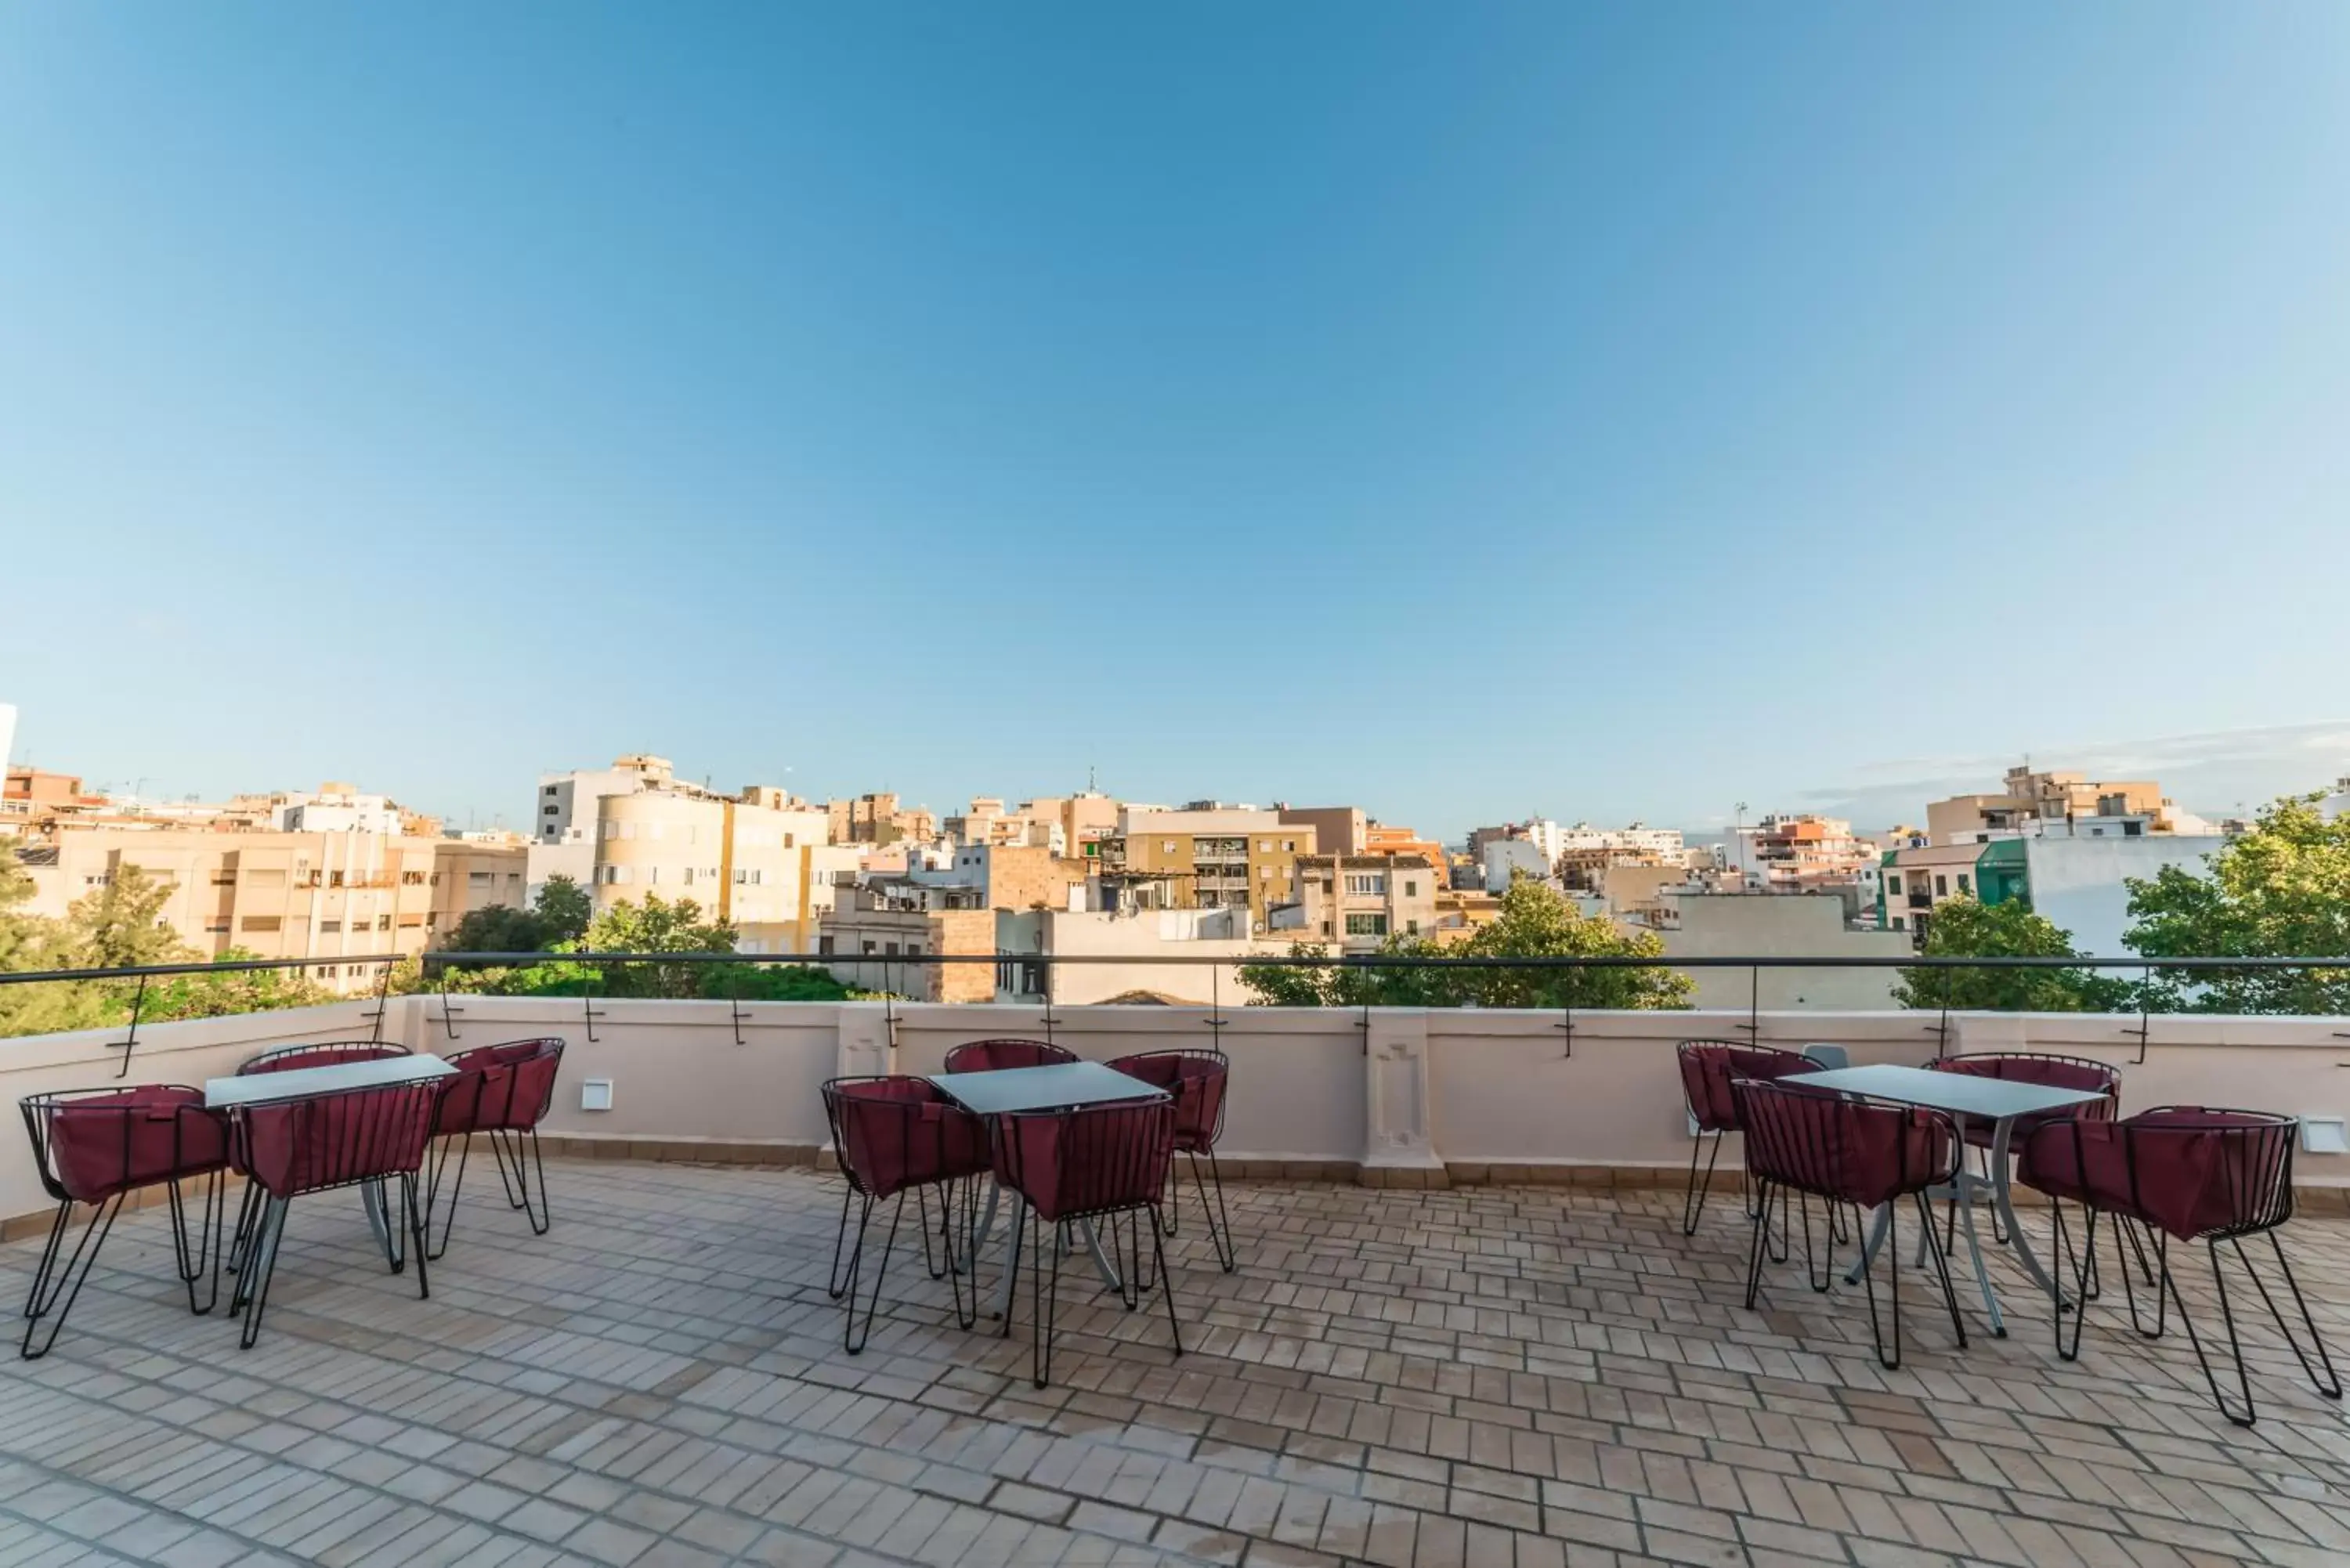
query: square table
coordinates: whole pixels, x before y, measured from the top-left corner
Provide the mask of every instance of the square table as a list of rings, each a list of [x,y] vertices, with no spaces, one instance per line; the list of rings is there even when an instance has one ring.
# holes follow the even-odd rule
[[[401,1054],[304,1068],[294,1068],[206,1080],[203,1101],[208,1108],[219,1109],[278,1103],[339,1093],[437,1080],[455,1075],[457,1070],[443,1059],[431,1054]],[[396,1269],[404,1259],[405,1241],[390,1220],[389,1201],[380,1182],[362,1187],[362,1207],[379,1245]]]
[[[983,1117],[1016,1112],[1066,1109],[1088,1106],[1169,1098],[1162,1089],[1097,1063],[1079,1062],[969,1073],[928,1075],[928,1081],[964,1109]],[[1007,1314],[1014,1282],[1009,1255],[1010,1242],[1027,1215],[1025,1199],[1012,1192],[1005,1259],[992,1315],[1001,1318]],[[1119,1276],[1101,1246],[1090,1220],[1080,1220],[1077,1225],[1106,1287],[1120,1289]],[[998,1200],[1003,1194],[1000,1185],[991,1191],[988,1206],[973,1244],[974,1258],[993,1227]]]
[[[2018,1116],[2075,1106],[2105,1097],[2101,1093],[2005,1080],[1975,1075],[1887,1064],[1840,1069],[1799,1075],[1785,1082],[1805,1089],[1831,1090],[1865,1098],[1939,1111],[1951,1116],[1962,1144],[1969,1119],[1990,1121],[1993,1127],[1989,1183],[1966,1169],[1963,1158],[1954,1185],[1929,1193],[1960,1203],[1975,1272],[1993,1334],[2004,1337],[2006,1331],[1996,1295],[1984,1266],[1973,1212],[1975,1193],[1988,1189],[2006,1231],[2008,1243],[2029,1276],[2062,1305],[2059,1289],[2039,1262],[2016,1219],[2012,1203],[2010,1143],[2013,1123]],[[1890,1225],[1890,1209],[1880,1208],[1858,1263],[1847,1275],[1847,1282],[1856,1282],[1871,1263]],[[1920,1259],[1929,1239],[1920,1235]]]

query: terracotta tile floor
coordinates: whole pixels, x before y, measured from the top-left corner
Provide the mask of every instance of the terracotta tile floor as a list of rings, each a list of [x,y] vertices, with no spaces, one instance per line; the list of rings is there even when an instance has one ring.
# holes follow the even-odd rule
[[[2112,1300],[2096,1308],[2080,1364],[2055,1360],[2045,1311],[2011,1265],[1996,1267],[2016,1332],[1957,1350],[1922,1273],[1905,1281],[1908,1355],[1898,1374],[1877,1366],[1857,1289],[1814,1296],[1795,1262],[1773,1270],[1762,1311],[1743,1310],[1744,1236],[1734,1196],[1718,1199],[1697,1239],[1677,1233],[1678,1195],[1500,1189],[1425,1192],[1324,1186],[1234,1188],[1242,1272],[1217,1272],[1190,1207],[1174,1266],[1189,1354],[1172,1360],[1159,1303],[1130,1315],[1068,1266],[1055,1388],[1030,1386],[1026,1343],[958,1331],[902,1234],[870,1350],[851,1359],[824,1289],[840,1187],[817,1173],[563,1161],[551,1167],[557,1224],[537,1239],[488,1191],[473,1191],[428,1303],[371,1255],[356,1200],[338,1193],[298,1203],[260,1346],[240,1353],[231,1322],[190,1317],[176,1296],[159,1210],[126,1218],[50,1358],[0,1364],[0,1563],[499,1564],[1367,1563],[1417,1568],[1638,1563],[2127,1565],[2350,1563],[2350,1427],[2306,1387],[2265,1320],[2251,1335],[2262,1420],[2248,1433],[2218,1419],[2183,1335],[2139,1341]],[[2309,1293],[2338,1350],[2350,1351],[2350,1224],[2304,1218],[2289,1232]],[[0,1248],[0,1287],[21,1296],[34,1245]],[[2216,1327],[2205,1261],[2190,1258],[2189,1299]]]

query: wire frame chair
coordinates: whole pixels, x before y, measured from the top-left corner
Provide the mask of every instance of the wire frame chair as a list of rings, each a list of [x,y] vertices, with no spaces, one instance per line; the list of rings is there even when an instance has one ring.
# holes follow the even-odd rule
[[[1882,1250],[1891,1259],[1891,1335],[1889,1348],[1877,1307],[1873,1257],[1864,1250],[1862,1274],[1867,1293],[1873,1340],[1882,1366],[1898,1369],[1901,1349],[1898,1211],[1900,1199],[1915,1202],[1958,1345],[1967,1345],[1946,1256],[1927,1206],[1926,1190],[1955,1179],[1962,1146],[1951,1118],[1937,1110],[1882,1105],[1831,1091],[1805,1088],[1799,1079],[1772,1082],[1740,1078],[1732,1083],[1750,1169],[1762,1189],[1751,1249],[1746,1305],[1754,1307],[1767,1241],[1769,1197],[1773,1189],[1794,1192],[1801,1199],[1807,1272],[1813,1290],[1825,1293],[1833,1282],[1836,1228],[1827,1227],[1825,1267],[1814,1272],[1810,1198],[1823,1199],[1832,1219],[1840,1208],[1851,1210],[1856,1234],[1861,1210],[1883,1207],[1887,1222]]]
[[[2301,1126],[2295,1118],[2267,1112],[2177,1106],[2158,1107],[2118,1121],[2077,1121],[2044,1126],[2023,1146],[2019,1179],[2051,1198],[2059,1258],[2075,1280],[2072,1335],[2065,1339],[2063,1303],[2055,1315],[2059,1356],[2074,1360],[2089,1299],[2099,1217],[2113,1217],[2117,1261],[2133,1326],[2143,1337],[2158,1338],[2166,1331],[2168,1309],[2176,1308],[2220,1413],[2232,1424],[2249,1428],[2258,1418],[2221,1245],[2232,1252],[2316,1393],[2328,1399],[2342,1399],[2343,1386],[2277,1234],[2293,1214],[2293,1160]],[[2171,1241],[2206,1243],[2235,1375],[2237,1403],[2230,1404],[2180,1293],[2168,1259]],[[2310,1342],[2306,1351],[2242,1242],[2266,1234],[2277,1267]],[[2149,1325],[2137,1301],[2130,1260],[2119,1256],[2124,1236],[2136,1255],[2137,1275],[2155,1289],[2154,1315]],[[2063,1213],[2066,1200],[2082,1205],[2086,1216],[2081,1251],[2074,1252]],[[2142,1242],[2132,1224],[2143,1228],[2150,1239]]]
[[[300,1070],[409,1056],[411,1048],[398,1043],[370,1040],[307,1043],[266,1051],[242,1063],[235,1070],[236,1076]],[[396,1274],[404,1269],[405,1254],[401,1230],[394,1223],[388,1191],[380,1181],[364,1188],[361,1196],[373,1229],[382,1244],[389,1271]],[[227,1259],[231,1272],[241,1271],[264,1201],[261,1193],[248,1182]]]
[[[456,1074],[441,1081],[434,1126],[434,1148],[426,1186],[427,1231],[439,1207],[439,1190],[453,1145],[457,1161],[438,1236],[432,1243],[430,1257],[436,1262],[443,1256],[453,1222],[473,1136],[485,1135],[510,1208],[524,1212],[534,1235],[545,1235],[552,1222],[537,1127],[551,1108],[565,1044],[561,1038],[545,1037],[497,1044],[467,1050],[445,1058]]]
[[[1078,1060],[1075,1053],[1048,1043],[1021,1038],[995,1038],[965,1043],[948,1051],[941,1069],[948,1074],[1003,1070],[1073,1063]]]
[[[241,1106],[232,1110],[231,1161],[262,1199],[231,1305],[244,1314],[241,1344],[248,1349],[257,1339],[292,1199],[313,1193],[354,1186],[382,1190],[391,1180],[399,1182],[404,1230],[413,1242],[420,1298],[430,1298],[420,1175],[440,1093],[439,1083],[428,1081],[345,1090],[285,1101]]]
[[[1128,1311],[1135,1310],[1155,1278],[1164,1291],[1176,1357],[1183,1353],[1170,1277],[1166,1268],[1159,1211],[1175,1147],[1177,1112],[1171,1099],[1097,1105],[1064,1110],[1004,1114],[992,1119],[995,1179],[1026,1200],[1032,1263],[1032,1376],[1039,1389],[1049,1383],[1062,1248],[1047,1243],[1066,1223],[1108,1219],[1113,1252],[1118,1241],[1118,1217],[1127,1217],[1128,1255],[1119,1271],[1118,1290]],[[1006,1263],[1012,1284],[1001,1334],[1010,1335],[1023,1237],[1015,1226]],[[1141,1273],[1141,1231],[1148,1228],[1154,1267],[1149,1280]]]
[[[1108,1061],[1106,1065],[1168,1092],[1175,1106],[1174,1150],[1186,1156],[1211,1242],[1223,1272],[1236,1269],[1236,1252],[1215,1149],[1223,1126],[1230,1072],[1229,1057],[1218,1050],[1187,1047],[1131,1054]],[[1170,1180],[1164,1209],[1164,1232],[1170,1239],[1179,1234],[1180,1181],[1174,1179],[1170,1162]],[[1214,1191],[1212,1204],[1201,1176],[1201,1157],[1204,1154]]]
[[[1940,1056],[1926,1062],[1925,1069],[2099,1094],[2101,1099],[2016,1116],[2012,1127],[2010,1147],[2017,1150],[2042,1127],[2075,1119],[2111,1121],[2119,1115],[2122,1070],[2111,1064],[2085,1057],[2042,1053],[1981,1053]],[[1991,1151],[1995,1140],[1995,1127],[1981,1118],[1970,1118],[1960,1128],[1970,1149],[1981,1153],[1987,1179]],[[1946,1252],[1953,1246],[1961,1192],[1954,1189],[1946,1212],[1944,1243]],[[2003,1245],[2009,1241],[2002,1215],[1994,1209],[1992,1218],[1994,1240]]]
[[[1685,1196],[1682,1232],[1687,1237],[1696,1233],[1725,1136],[1743,1129],[1739,1104],[1731,1086],[1736,1078],[1768,1082],[1820,1071],[1820,1064],[1800,1053],[1741,1042],[1697,1039],[1679,1042],[1676,1052],[1688,1112],[1697,1128]],[[1749,1217],[1758,1212],[1750,1194]],[[1706,1155],[1701,1176],[1698,1159]]]
[[[224,1172],[227,1164],[227,1126],[222,1116],[204,1107],[202,1090],[183,1085],[140,1085],[32,1095],[20,1103],[40,1180],[58,1207],[33,1277],[24,1313],[23,1359],[36,1359],[51,1349],[130,1192],[158,1184],[167,1186],[177,1270],[193,1313],[203,1316],[218,1303]],[[192,1237],[182,1183],[203,1181],[203,1209]],[[70,1254],[63,1247],[77,1206],[90,1206],[91,1211]],[[210,1289],[201,1300],[196,1288],[209,1272]]]
[[[915,1191],[926,1266],[932,1279],[949,1278],[959,1326],[972,1328],[976,1317],[977,1274],[972,1260],[977,1181],[991,1169],[986,1126],[920,1076],[879,1075],[833,1079],[821,1088],[834,1149],[847,1182],[827,1293],[847,1303],[843,1345],[849,1355],[860,1354],[869,1337],[907,1191]],[[897,1200],[868,1295],[863,1325],[858,1324],[858,1298],[868,1232],[876,1206],[894,1196]],[[929,1192],[940,1189],[942,1263],[931,1261]],[[847,1245],[851,1202],[859,1204],[854,1247]],[[964,1246],[958,1252],[955,1220],[960,1200]],[[972,1275],[972,1297],[967,1306],[961,1283],[966,1272]]]

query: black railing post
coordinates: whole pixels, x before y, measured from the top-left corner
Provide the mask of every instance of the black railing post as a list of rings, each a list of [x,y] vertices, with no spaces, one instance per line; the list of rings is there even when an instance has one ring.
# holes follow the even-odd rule
[[[2147,965],[2143,974],[2139,1000],[2140,1022],[2135,1033],[2138,1042],[2138,1052],[2131,1065],[2145,1064],[2150,1038],[2150,1027],[2151,989],[2153,966]],[[2125,1030],[2126,1034],[2133,1032]]]
[[[142,974],[138,980],[127,1035],[122,1041],[112,1043],[111,1048],[120,1048],[123,1054],[118,1079],[127,1078],[133,1051],[135,1047],[148,978]]]
[[[733,979],[729,996],[735,1044],[742,1046],[747,1044],[743,1033],[745,1015],[743,1010],[741,997],[743,981],[741,976]]]
[[[369,1043],[380,1043],[388,1008],[389,988],[393,964],[388,961],[382,967],[379,979],[375,1008],[370,1015],[371,1028]]]
[[[454,1020],[459,1011],[451,1000],[448,986],[449,969],[443,965],[440,977],[439,990],[443,1010],[442,1020],[448,1039],[452,1042],[458,1039]]]

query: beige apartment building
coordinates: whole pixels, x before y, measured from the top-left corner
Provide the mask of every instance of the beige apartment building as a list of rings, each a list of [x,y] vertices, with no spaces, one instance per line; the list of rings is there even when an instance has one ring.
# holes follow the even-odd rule
[[[1163,811],[1128,809],[1120,815],[1119,836],[1101,842],[1102,864],[1115,871],[1169,874],[1189,877],[1191,904],[1200,908],[1247,906],[1257,929],[1266,929],[1273,906],[1297,899],[1297,860],[1316,850],[1316,830],[1313,826],[1284,822],[1277,811],[1204,805]]]
[[[892,879],[868,887],[841,889],[837,905],[821,922],[816,950],[830,960],[825,967],[844,984],[925,1002],[955,1002],[993,1001],[997,989],[994,966],[976,961],[948,964],[890,962],[894,959],[950,952],[977,958],[996,954],[996,911],[961,903],[951,888]]]
[[[31,912],[62,919],[76,900],[105,888],[127,867],[136,867],[171,889],[161,914],[188,947],[207,959],[236,947],[264,957],[311,960],[310,979],[338,990],[363,990],[376,979],[373,968],[356,960],[389,952],[410,957],[426,950],[473,909],[525,902],[525,847],[357,832],[223,832],[203,828],[63,827],[26,864],[36,888]]]
[[[901,808],[894,792],[869,793],[849,799],[832,799],[826,806],[831,843],[889,844],[904,838],[925,842],[938,836],[938,820],[927,808]]]
[[[1302,912],[1302,935],[1305,940],[1336,943],[1346,951],[1374,951],[1392,936],[1411,937],[1433,934],[1437,927],[1440,871],[1426,857],[1417,855],[1300,856],[1295,864]]]

